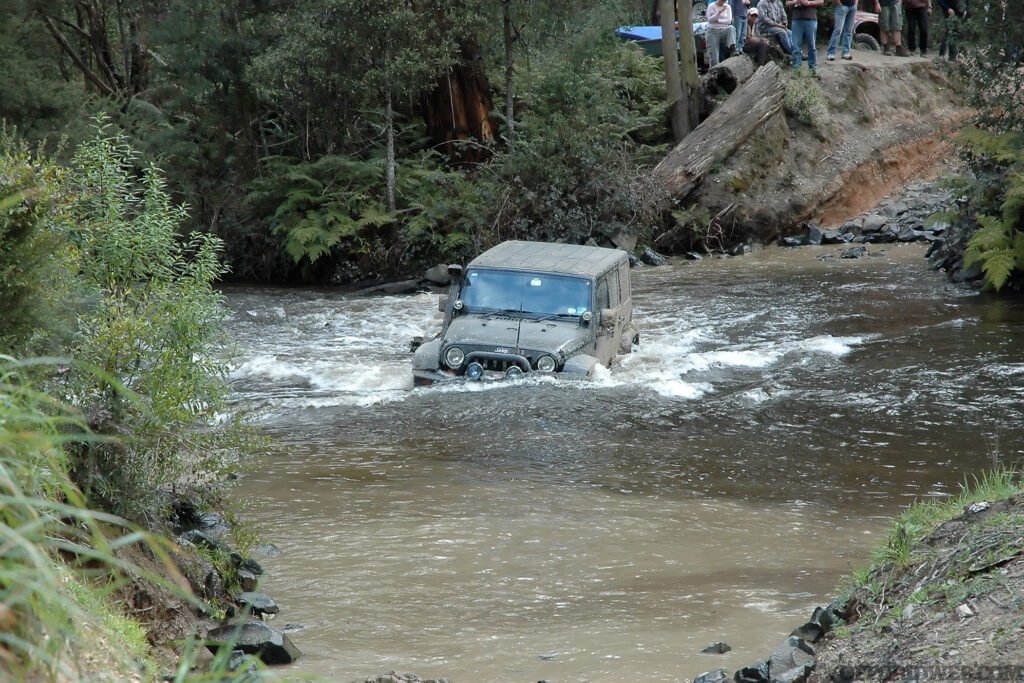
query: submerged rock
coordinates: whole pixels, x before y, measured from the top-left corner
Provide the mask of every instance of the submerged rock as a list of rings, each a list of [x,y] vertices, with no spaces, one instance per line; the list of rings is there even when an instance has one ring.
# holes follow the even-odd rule
[[[723,654],[732,650],[730,645],[721,641],[709,644],[700,653],[707,654]]]
[[[242,624],[230,624],[211,630],[207,636],[207,648],[214,652],[225,644],[233,644],[233,649],[256,655],[266,664],[284,664],[293,662],[301,656],[301,652],[291,641],[288,636],[281,631],[261,622],[246,622]]]
[[[713,671],[705,672],[697,676],[693,681],[693,683],[724,683],[730,680],[725,670],[720,668]]]

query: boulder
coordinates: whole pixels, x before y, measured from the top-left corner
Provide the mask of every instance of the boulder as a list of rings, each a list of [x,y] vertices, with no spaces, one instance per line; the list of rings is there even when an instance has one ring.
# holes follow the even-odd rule
[[[807,245],[818,245],[822,244],[824,233],[815,223],[809,223],[805,240]]]
[[[703,654],[723,654],[732,650],[731,646],[724,642],[718,641],[708,645],[700,652]]]
[[[628,252],[632,252],[636,248],[638,239],[636,235],[620,230],[610,238],[613,245],[618,248]]]
[[[821,243],[827,245],[845,243],[846,240],[842,237],[842,234],[834,230],[825,230],[822,234]]]
[[[409,673],[400,673],[392,671],[381,675],[365,678],[362,683],[451,683],[450,679],[445,678],[437,679],[424,679],[415,674]]]
[[[737,683],[771,683],[771,678],[769,674],[770,661],[765,659],[736,671],[734,675],[734,681]]]
[[[863,219],[861,227],[861,232],[867,234],[879,232],[887,222],[887,217],[877,214],[867,214]]]
[[[264,593],[258,592],[244,591],[237,596],[237,601],[243,608],[248,607],[254,615],[259,616],[266,614],[278,614],[279,608],[274,600]]]
[[[805,236],[788,236],[786,237],[781,237],[778,241],[778,245],[784,247],[799,247],[807,244]]]
[[[440,286],[448,286],[451,280],[448,271],[448,266],[445,264],[439,264],[426,270],[423,275],[423,279],[432,284]]]
[[[851,259],[860,258],[868,254],[868,249],[860,244],[859,246],[851,247],[843,250],[840,255],[840,258],[847,259]]]
[[[265,664],[285,664],[293,662],[301,656],[301,652],[284,633],[261,622],[246,622],[241,624],[231,624],[213,629],[207,635],[207,648],[214,652],[225,644],[231,644],[233,649],[258,656]]]
[[[642,267],[643,263],[641,259],[633,253],[629,251],[628,257],[630,268],[635,268]]]
[[[904,226],[899,231],[896,237],[899,242],[912,242],[918,240],[919,234],[914,229],[908,226]]]
[[[693,679],[693,683],[725,683],[730,680],[724,669],[719,668],[713,671],[705,672]]]
[[[239,569],[238,575],[243,591],[254,591],[257,589],[259,582],[259,575],[253,573],[253,572],[243,569]]]
[[[801,637],[791,636],[771,653],[769,668],[772,683],[802,683],[807,680],[816,663],[813,649]]]
[[[824,635],[824,630],[821,625],[812,620],[793,630],[790,634],[807,642],[815,643],[821,640]]]
[[[668,262],[666,258],[648,247],[643,250],[639,257],[642,262],[648,265],[655,266],[662,266],[667,265]]]

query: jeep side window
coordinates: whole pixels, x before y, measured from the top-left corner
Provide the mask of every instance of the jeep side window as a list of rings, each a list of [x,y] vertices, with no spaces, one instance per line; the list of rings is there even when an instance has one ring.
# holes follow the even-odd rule
[[[619,294],[619,285],[618,270],[616,269],[608,273],[607,278],[609,289],[610,306],[618,306],[621,301]]]
[[[610,306],[608,282],[607,278],[603,277],[597,281],[595,292],[595,306],[598,311],[609,308]]]

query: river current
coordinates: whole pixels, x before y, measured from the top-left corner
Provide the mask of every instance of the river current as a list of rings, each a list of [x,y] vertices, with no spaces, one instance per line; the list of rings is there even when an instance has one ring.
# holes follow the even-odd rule
[[[393,670],[464,681],[678,681],[721,666],[731,671],[764,657],[818,606],[832,601],[842,577],[865,563],[896,513],[916,498],[954,496],[966,477],[998,461],[1019,465],[1024,446],[1024,304],[956,288],[927,267],[922,246],[871,247],[875,257],[839,260],[839,247],[772,248],[741,257],[633,270],[635,317],[641,331],[640,349],[592,381],[533,378],[510,382],[412,388],[410,339],[434,335],[440,323],[436,294],[364,299],[328,289],[227,288],[231,334],[242,355],[232,377],[238,400],[252,406],[280,451],[243,477],[233,494],[252,503],[246,514],[283,553],[258,559],[270,573],[263,587],[282,607],[274,624],[300,623],[306,628],[290,635],[305,656],[280,673],[349,681]],[[713,641],[727,641],[734,649],[723,656],[699,653]]]

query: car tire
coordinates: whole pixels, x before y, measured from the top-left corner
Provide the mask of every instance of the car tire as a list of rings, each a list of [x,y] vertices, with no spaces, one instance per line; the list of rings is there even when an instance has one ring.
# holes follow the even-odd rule
[[[706,21],[707,5],[705,2],[696,2],[692,5],[691,18],[692,21]]]
[[[853,36],[855,44],[860,48],[869,50],[878,51],[881,49],[877,40],[869,34],[865,33],[858,33]]]

